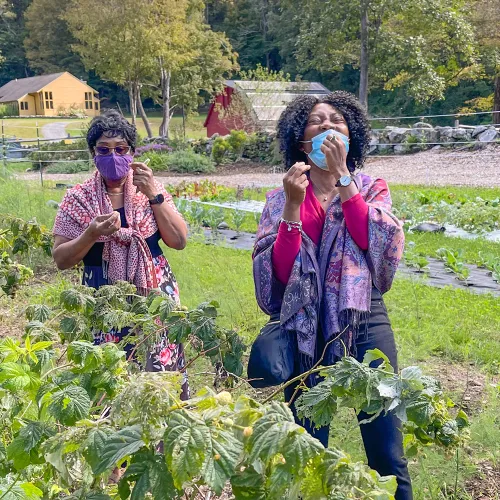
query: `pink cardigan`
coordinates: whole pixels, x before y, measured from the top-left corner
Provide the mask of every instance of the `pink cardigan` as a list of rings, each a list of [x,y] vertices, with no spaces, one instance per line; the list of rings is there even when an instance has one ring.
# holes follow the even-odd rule
[[[302,236],[299,230],[294,228],[289,232],[286,223],[281,223],[272,256],[273,270],[276,277],[283,285],[287,283],[296,257],[300,249]],[[359,193],[341,204],[348,231],[358,246],[363,250],[368,250],[368,206]],[[316,245],[319,243],[326,215],[324,210],[314,193],[312,183],[310,183],[306,191],[306,196],[300,210],[300,215],[303,230]]]

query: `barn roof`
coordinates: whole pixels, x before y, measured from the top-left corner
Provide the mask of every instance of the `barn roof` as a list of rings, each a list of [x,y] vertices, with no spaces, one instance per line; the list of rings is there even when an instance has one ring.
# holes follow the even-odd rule
[[[328,89],[320,83],[316,82],[275,82],[232,80],[227,80],[225,85],[232,88],[237,92],[246,100],[253,111],[260,126],[267,130],[274,130],[281,114],[289,103],[298,96],[306,94],[318,97],[330,93]]]
[[[41,90],[46,86],[64,74],[63,72],[58,73],[12,80],[0,88],[0,103],[16,101],[28,94],[39,92]],[[82,83],[86,85],[86,83],[79,80]]]

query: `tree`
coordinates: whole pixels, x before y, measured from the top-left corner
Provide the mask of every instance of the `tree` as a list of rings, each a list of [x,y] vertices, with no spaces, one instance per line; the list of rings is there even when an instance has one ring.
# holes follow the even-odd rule
[[[355,0],[348,2],[326,2],[319,0],[307,0],[307,7],[296,13],[294,18],[301,28],[296,47],[296,57],[305,69],[315,69],[321,71],[341,71],[346,64],[358,68],[360,73],[359,94],[361,102],[366,106],[368,101],[368,91],[371,86],[384,85],[388,89],[405,87],[408,93],[418,101],[424,102],[442,98],[446,87],[457,83],[460,79],[471,75],[476,66],[474,39],[472,27],[466,20],[462,11],[462,0],[436,0]],[[282,0],[283,8],[294,8],[292,0]]]
[[[71,49],[76,41],[68,29],[67,23],[62,17],[68,4],[56,2],[52,0],[33,0],[25,13],[27,36],[24,41],[24,45],[30,68],[39,73],[54,73],[62,71],[68,71],[81,78],[87,75],[80,57]]]
[[[159,132],[161,136],[168,137],[169,124],[176,107],[183,107],[189,111],[196,108],[199,103],[199,94],[202,90],[210,96],[222,89],[224,75],[237,68],[235,55],[229,41],[224,34],[214,32],[203,21],[205,13],[205,4],[199,0],[177,1],[177,11],[170,7],[171,0],[159,0],[154,3],[155,37],[159,42],[156,53],[159,69],[159,83],[155,96],[157,101],[162,105],[163,117]]]
[[[157,41],[153,38],[148,17],[149,11],[146,7],[151,3],[144,0],[110,0],[103,3],[98,0],[71,0],[63,17],[67,22],[70,31],[77,41],[73,48],[81,57],[86,69],[95,71],[102,79],[112,81],[128,89],[131,118],[135,124],[141,93],[141,84],[153,73],[155,64],[153,51]],[[152,135],[150,124],[140,105],[139,109],[149,135]]]
[[[493,114],[493,123],[500,124],[500,34],[499,30],[500,22],[500,2],[497,0],[478,0],[473,7],[472,12],[472,17],[478,33],[483,61],[488,73],[493,76],[493,83],[494,89],[493,96],[493,110],[498,112]]]
[[[24,12],[31,2],[31,0],[0,0],[0,53],[5,59],[2,66],[2,71],[0,77],[0,86],[13,79],[27,77],[32,75],[29,68],[25,55],[23,42],[25,34]]]

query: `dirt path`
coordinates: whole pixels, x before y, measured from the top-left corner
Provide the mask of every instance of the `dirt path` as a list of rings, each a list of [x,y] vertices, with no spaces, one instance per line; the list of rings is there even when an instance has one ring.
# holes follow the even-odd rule
[[[491,186],[500,187],[500,147],[490,147],[484,150],[476,152],[451,152],[429,151],[406,156],[374,157],[368,159],[364,171],[369,175],[384,178],[390,184],[454,185],[461,186]],[[213,175],[182,175],[163,173],[159,173],[155,176],[166,184],[178,184],[182,182],[198,182],[207,178],[214,182],[231,187],[243,186],[248,187],[268,187],[281,185],[283,174],[271,168],[250,166],[246,164],[231,166],[227,166]],[[75,184],[83,180],[91,174],[46,174],[44,179]],[[17,177],[26,180],[38,180],[38,173],[25,173]]]

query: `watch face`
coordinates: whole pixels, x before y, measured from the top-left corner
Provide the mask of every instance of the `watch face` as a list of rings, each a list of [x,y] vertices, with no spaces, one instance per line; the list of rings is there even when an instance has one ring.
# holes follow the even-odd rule
[[[163,203],[164,201],[164,195],[160,193],[160,194],[157,195],[156,198],[157,203]]]
[[[351,176],[342,176],[339,181],[341,186],[345,187],[349,186],[352,181],[352,180]]]

